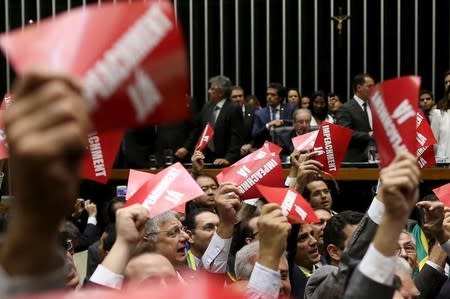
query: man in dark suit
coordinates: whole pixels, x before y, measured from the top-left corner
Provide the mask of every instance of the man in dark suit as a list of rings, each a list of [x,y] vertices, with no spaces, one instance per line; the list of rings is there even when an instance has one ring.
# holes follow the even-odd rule
[[[353,135],[346,154],[344,161],[349,162],[368,162],[368,148],[369,144],[373,143],[373,136],[372,117],[370,107],[368,104],[369,100],[369,94],[370,90],[374,85],[374,80],[369,74],[359,74],[354,77],[353,86],[354,96],[347,102],[343,104],[337,112],[336,117],[337,124],[349,128],[353,130]]]
[[[419,183],[419,170],[416,164],[414,156],[409,154],[401,154],[387,167],[381,171],[380,179],[383,183],[379,193],[374,199],[367,213],[360,222],[340,258],[339,267],[331,266],[324,266],[319,273],[314,273],[306,287],[306,299],[325,298],[392,298],[395,291],[394,276],[396,269],[394,257],[401,250],[399,241],[401,233],[407,222],[409,216],[417,201],[417,187]],[[435,294],[442,284],[443,275],[427,263],[415,280],[421,294]],[[417,298],[435,298],[421,296]],[[437,223],[443,222],[433,221]],[[410,291],[414,291],[413,287]]]
[[[241,107],[242,111],[243,119],[243,144],[241,147],[240,152],[241,156],[245,156],[251,152],[253,148],[253,144],[252,131],[254,120],[254,115],[255,109],[250,106],[245,104],[244,98],[244,91],[242,87],[238,86],[233,86],[231,89],[231,101],[237,104]]]
[[[271,133],[274,128],[284,126],[292,126],[292,117],[295,107],[290,104],[282,103],[285,96],[285,88],[279,83],[271,83],[267,88],[266,97],[267,95],[267,106],[255,112],[255,118],[252,133],[256,147],[260,147],[266,140],[271,140]]]
[[[291,131],[281,134],[278,144],[283,148],[281,155],[284,157],[288,156],[294,151],[294,146],[292,142],[292,138],[302,135],[311,131],[310,121],[312,116],[310,110],[302,108],[294,111],[293,116],[293,127],[294,127]]]
[[[187,143],[190,144],[190,149],[193,149],[199,137],[208,122],[214,129],[214,135],[212,141],[208,145],[204,153],[205,157],[205,162],[210,162],[216,165],[226,166],[236,162],[240,157],[240,149],[242,145],[243,133],[243,119],[241,107],[233,102],[229,99],[231,87],[231,83],[230,79],[224,76],[217,76],[210,79],[210,87],[208,91],[209,95],[209,101],[203,106],[198,119],[196,127],[191,133]]]

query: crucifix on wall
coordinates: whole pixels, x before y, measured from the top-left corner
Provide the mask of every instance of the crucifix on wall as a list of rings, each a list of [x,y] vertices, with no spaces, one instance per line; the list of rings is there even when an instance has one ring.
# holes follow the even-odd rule
[[[338,15],[332,16],[329,18],[336,23],[336,28],[338,35],[338,40],[339,48],[341,47],[342,43],[342,33],[343,27],[346,21],[350,19],[350,17],[349,15],[345,15],[343,14],[343,10],[341,6],[339,6],[338,9]]]

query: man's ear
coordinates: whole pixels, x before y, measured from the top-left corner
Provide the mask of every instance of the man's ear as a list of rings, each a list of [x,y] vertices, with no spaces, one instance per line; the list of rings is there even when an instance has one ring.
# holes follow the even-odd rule
[[[328,254],[331,258],[333,260],[337,262],[339,262],[342,254],[342,250],[337,247],[337,246],[333,244],[329,244],[326,249],[328,253]]]
[[[192,244],[194,243],[193,238],[192,239],[193,234],[191,230],[186,230],[186,232],[189,237],[188,241],[191,245]]]

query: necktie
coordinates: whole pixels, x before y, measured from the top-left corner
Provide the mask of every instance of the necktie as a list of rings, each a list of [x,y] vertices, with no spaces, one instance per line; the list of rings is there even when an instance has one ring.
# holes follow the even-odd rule
[[[210,117],[209,122],[212,127],[216,126],[215,125],[216,120],[219,113],[220,107],[218,107],[217,105],[212,108]],[[208,144],[208,148],[213,152],[215,152],[215,147],[214,143],[213,138],[209,140]]]
[[[278,110],[277,108],[271,108],[271,119],[272,121],[277,119],[276,115]]]
[[[363,104],[363,108],[365,116],[367,119],[368,121],[369,119],[367,109],[367,104],[365,101]]]
[[[370,121],[367,108],[367,102],[364,102],[363,105],[364,114],[368,122],[370,127],[371,127]]]
[[[220,108],[221,107],[216,106],[215,105],[212,109],[211,114],[209,119],[209,123],[210,123],[213,128],[214,126],[219,112]]]

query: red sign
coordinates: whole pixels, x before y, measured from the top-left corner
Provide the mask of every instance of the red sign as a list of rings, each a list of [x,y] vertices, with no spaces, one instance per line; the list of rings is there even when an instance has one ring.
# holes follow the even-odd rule
[[[141,187],[154,176],[154,174],[146,172],[139,171],[132,169],[130,169],[129,173],[127,189],[126,198],[126,200],[128,200],[135,194],[137,190]]]
[[[373,118],[373,130],[381,163],[381,167],[385,167],[395,158],[396,154],[405,151],[415,154],[417,149],[416,142],[416,113],[418,110],[417,100],[419,96],[420,78],[415,76],[409,76],[396,79],[385,81],[375,86],[370,97],[370,106]]]
[[[440,201],[443,202],[446,207],[450,207],[450,183],[447,184],[434,189],[433,190],[433,191]]]
[[[206,147],[207,146],[209,141],[212,140],[212,139],[214,135],[214,130],[212,126],[208,123],[205,127],[197,143],[196,148],[198,150],[203,152]]]
[[[431,168],[436,166],[436,160],[434,150],[432,145],[430,145],[418,149],[416,153],[417,160],[418,164],[421,169],[426,168]]]
[[[186,202],[205,194],[192,177],[180,163],[177,163],[161,171],[148,180],[143,186],[136,191],[126,203],[127,206],[137,203],[141,204],[149,211],[150,217],[154,217],[158,215],[181,205],[184,205]]]
[[[336,176],[338,172],[345,155],[347,148],[352,136],[352,130],[338,125],[326,122],[323,122],[320,128],[315,141],[313,150],[318,154],[312,158],[323,164],[323,170],[333,176]]]
[[[417,148],[416,155],[419,167],[422,168],[430,168],[436,166],[436,161],[433,146],[437,141],[428,122],[425,117],[422,111],[418,109],[416,117],[416,144]]]
[[[241,200],[259,197],[260,193],[256,187],[256,183],[271,186],[284,186],[284,175],[279,156],[274,153],[267,152],[263,147],[240,160],[231,166],[223,169],[222,171],[217,177],[219,184],[227,182],[235,184],[241,192],[240,196]]]
[[[317,130],[297,136],[291,139],[295,149],[296,149],[301,152],[307,152],[313,149],[317,136],[319,132],[320,131]]]
[[[437,143],[437,141],[430,126],[423,113],[421,110],[418,110],[416,116],[416,137],[417,149],[431,145],[433,145]]]
[[[96,129],[102,131],[109,129],[131,127],[184,119],[189,117],[187,95],[188,84],[186,56],[181,32],[176,23],[173,7],[168,1],[150,1],[141,3],[120,3],[97,5],[80,8],[34,25],[5,34],[0,37],[0,45],[18,74],[23,74],[26,70],[39,68],[62,72],[67,72],[82,80],[84,98]]]
[[[257,187],[263,196],[268,202],[273,203],[279,204],[281,208],[283,215],[288,217],[288,219],[291,224],[304,223],[316,223],[320,221],[316,215],[314,211],[309,202],[305,200],[302,196],[292,189],[283,188],[279,188],[269,187],[258,184]]]
[[[265,141],[265,142],[262,147],[263,148],[268,152],[270,153],[279,155],[283,148],[278,145],[268,141]]]
[[[122,130],[118,131],[111,131],[99,133],[93,132],[88,135],[88,149],[85,154],[83,165],[83,177],[103,184],[107,183],[110,174],[115,160],[124,134]]]

